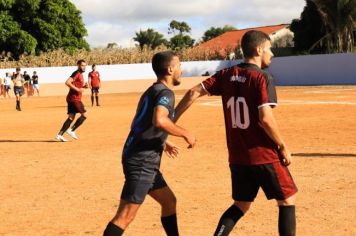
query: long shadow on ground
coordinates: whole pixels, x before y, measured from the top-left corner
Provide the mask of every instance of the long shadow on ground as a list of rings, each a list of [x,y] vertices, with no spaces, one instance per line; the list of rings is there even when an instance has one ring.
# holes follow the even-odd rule
[[[356,157],[356,154],[348,153],[293,153],[292,156],[301,157]]]
[[[4,143],[8,142],[9,143],[18,143],[16,142],[21,143],[47,143],[58,142],[60,141],[52,140],[0,140],[0,143],[4,142]]]

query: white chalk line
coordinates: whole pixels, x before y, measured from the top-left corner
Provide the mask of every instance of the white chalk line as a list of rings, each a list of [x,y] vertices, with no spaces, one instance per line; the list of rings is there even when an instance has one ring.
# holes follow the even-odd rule
[[[314,101],[296,100],[280,100],[278,103],[278,105],[356,105],[356,101]],[[206,102],[202,102],[198,103],[201,105],[208,106],[221,106],[221,100],[214,100]]]

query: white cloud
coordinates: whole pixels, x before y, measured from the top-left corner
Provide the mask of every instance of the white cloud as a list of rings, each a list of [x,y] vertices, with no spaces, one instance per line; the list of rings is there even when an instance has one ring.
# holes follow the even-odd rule
[[[141,29],[153,28],[168,37],[167,33],[168,25],[171,20],[185,21],[192,27],[192,37],[199,41],[205,31],[212,26],[216,27],[228,24],[240,28],[286,23],[290,23],[292,19],[299,17],[305,4],[305,0],[272,0],[268,1],[262,0],[182,0],[178,1],[166,0],[93,0],[89,1],[81,0],[71,0],[81,12],[89,34],[87,40],[91,46],[105,46],[110,42],[116,42],[125,47],[133,45],[132,39],[137,31]]]

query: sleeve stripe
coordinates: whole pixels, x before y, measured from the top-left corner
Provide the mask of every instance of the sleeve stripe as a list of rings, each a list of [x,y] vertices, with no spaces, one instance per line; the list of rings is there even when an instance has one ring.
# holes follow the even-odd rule
[[[205,87],[202,81],[201,83],[200,83],[203,89],[207,92],[210,97],[211,95],[207,89]]]
[[[278,106],[278,104],[276,103],[265,103],[263,104],[259,106],[258,105],[258,109],[259,109],[265,106]]]

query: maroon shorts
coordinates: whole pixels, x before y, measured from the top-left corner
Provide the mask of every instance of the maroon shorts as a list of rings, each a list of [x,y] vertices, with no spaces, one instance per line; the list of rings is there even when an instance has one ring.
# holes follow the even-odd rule
[[[72,114],[81,113],[81,114],[86,112],[85,108],[82,102],[80,101],[67,101],[68,106],[67,108],[67,112],[68,110],[67,114]]]
[[[232,196],[235,201],[247,201],[252,202],[255,198],[261,186],[268,200],[269,199],[284,200],[293,195],[297,192],[297,188],[287,167],[283,165],[279,162],[274,163],[257,165],[251,165],[247,166],[243,165],[234,165],[230,164],[231,175],[232,183]]]

